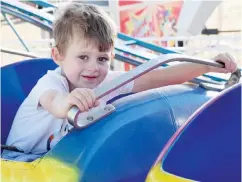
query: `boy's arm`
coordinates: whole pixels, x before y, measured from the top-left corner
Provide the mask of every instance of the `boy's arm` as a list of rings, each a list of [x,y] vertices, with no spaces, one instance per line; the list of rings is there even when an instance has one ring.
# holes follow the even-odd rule
[[[82,112],[88,111],[91,108],[99,105],[99,103],[96,99],[94,92],[90,89],[82,88],[78,88],[69,93],[67,93],[54,90],[49,90],[43,93],[40,98],[39,102],[42,107],[50,113],[57,118],[59,118],[63,119],[67,117],[67,114],[70,109],[73,105],[77,106],[80,110]]]
[[[190,80],[203,74],[209,72],[218,72],[222,73],[235,72],[237,68],[237,65],[233,56],[227,53],[221,53],[223,54],[219,54],[212,60],[218,61],[224,63],[225,67],[226,68],[218,68],[210,66],[192,63],[183,63],[152,71],[136,79],[134,82],[133,92],[138,92],[154,88],[175,84],[180,84]]]
[[[62,118],[62,119],[66,118],[66,113],[68,112],[68,108],[67,99],[68,93],[61,92],[54,90],[49,90],[47,91],[41,95],[39,102],[40,106],[41,106],[50,113],[57,118]]]
[[[181,63],[181,64],[169,66],[169,67],[157,69],[147,73],[138,78],[134,81],[134,86],[132,91],[135,92],[145,91],[146,90],[174,84],[180,84],[190,80],[203,74],[209,71],[209,67],[205,65],[196,64],[192,63]]]

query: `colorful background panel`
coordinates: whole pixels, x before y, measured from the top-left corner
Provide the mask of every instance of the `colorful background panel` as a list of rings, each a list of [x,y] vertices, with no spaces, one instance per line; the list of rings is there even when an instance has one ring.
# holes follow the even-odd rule
[[[177,22],[183,2],[182,1],[180,2],[171,2],[159,3],[143,4],[143,6],[131,7],[128,9],[121,11],[120,12],[120,24],[121,32],[135,37],[162,36],[170,36],[175,34],[176,30],[175,26]]]

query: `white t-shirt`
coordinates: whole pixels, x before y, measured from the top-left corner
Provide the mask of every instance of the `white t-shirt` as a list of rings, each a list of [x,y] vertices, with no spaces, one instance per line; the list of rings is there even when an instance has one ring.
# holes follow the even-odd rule
[[[11,159],[23,161],[27,161],[32,160],[40,156],[51,148],[64,136],[65,136],[72,127],[68,122],[67,119],[60,119],[56,118],[43,108],[39,106],[39,100],[41,95],[48,90],[52,89],[60,91],[69,93],[69,88],[68,83],[65,77],[61,75],[61,69],[58,67],[57,69],[49,71],[39,80],[28,96],[24,101],[20,107],[16,115],[6,143],[7,145],[16,147],[20,150],[24,151],[24,153],[10,151],[4,150],[2,156],[3,158],[7,159]],[[119,95],[132,92],[134,82],[130,82],[102,98],[103,101],[106,102],[111,99]],[[110,71],[104,80],[98,87],[101,87],[105,83],[117,78],[125,72],[115,71]]]

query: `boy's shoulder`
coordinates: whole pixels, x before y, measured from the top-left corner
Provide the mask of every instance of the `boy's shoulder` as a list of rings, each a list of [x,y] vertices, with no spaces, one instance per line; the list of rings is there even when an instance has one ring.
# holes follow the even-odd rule
[[[55,68],[57,69],[52,70],[48,70],[45,75],[44,75],[37,81],[40,82],[47,82],[62,81],[67,79],[62,75],[62,72],[60,67],[59,67]]]
[[[122,71],[117,71],[109,70],[107,75],[104,81],[104,82],[108,82],[117,78],[126,72]]]
[[[55,68],[57,69],[52,70],[48,70],[46,74],[43,76],[59,76],[57,77],[62,76],[59,78],[63,77],[62,74],[61,68],[59,67]]]
[[[122,75],[126,73],[125,71],[115,71],[111,70],[109,71],[107,76],[118,76]]]
[[[48,90],[53,90],[53,89],[61,91],[68,91],[69,89],[68,82],[64,76],[63,76],[60,68],[58,67],[54,70],[48,70],[46,74],[41,77],[37,82],[35,86],[33,88],[31,92],[32,94],[35,93],[34,95],[36,95],[36,93],[38,93],[37,96],[38,94],[37,98],[39,98],[40,94],[41,94]]]

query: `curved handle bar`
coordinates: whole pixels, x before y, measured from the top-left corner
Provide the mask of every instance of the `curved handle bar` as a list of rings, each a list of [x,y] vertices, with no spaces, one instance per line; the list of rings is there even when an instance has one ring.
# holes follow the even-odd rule
[[[110,93],[115,90],[128,83],[146,73],[158,67],[163,64],[176,61],[185,62],[189,62],[206,65],[223,68],[224,66],[225,65],[211,60],[198,58],[196,57],[189,56],[178,54],[166,54],[153,59],[152,59],[148,61],[126,73],[122,75],[117,79],[111,81],[111,82],[107,83],[100,88],[99,87],[93,90],[96,96],[98,100],[99,99]],[[76,126],[78,126],[73,123],[77,123],[78,115],[80,114],[80,110],[75,106],[74,106],[69,110],[68,115],[68,120],[72,125]]]

